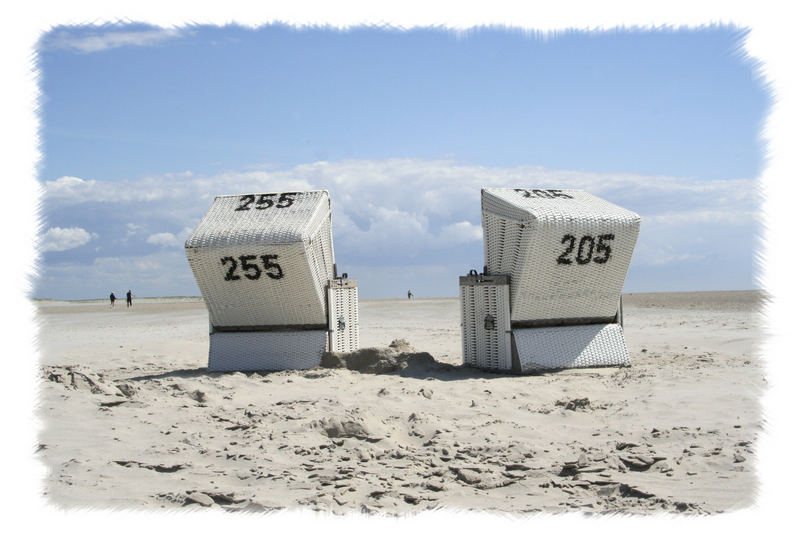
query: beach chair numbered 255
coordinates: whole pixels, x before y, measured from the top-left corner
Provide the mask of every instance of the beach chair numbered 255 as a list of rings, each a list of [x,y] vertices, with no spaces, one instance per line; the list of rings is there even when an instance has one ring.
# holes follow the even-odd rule
[[[324,351],[350,351],[358,349],[358,290],[356,280],[337,276],[333,248],[330,199],[327,190],[229,195],[216,197],[211,207],[185,243],[185,253],[209,312],[209,369],[217,371],[304,369],[318,365]]]

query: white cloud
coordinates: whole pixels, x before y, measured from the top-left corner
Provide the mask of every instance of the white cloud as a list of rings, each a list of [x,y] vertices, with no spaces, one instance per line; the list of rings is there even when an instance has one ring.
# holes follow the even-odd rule
[[[753,224],[758,219],[758,213],[754,211],[712,210],[696,210],[698,211],[676,212],[672,212],[659,215],[647,216],[643,217],[645,223],[650,224],[681,225],[704,224],[723,224],[733,226],[739,226]]]
[[[149,236],[146,241],[147,243],[156,245],[164,247],[170,247],[183,246],[183,241],[179,240],[174,234],[166,232],[158,233]]]
[[[42,237],[42,251],[63,251],[79,247],[84,245],[97,236],[96,234],[91,234],[82,228],[76,227],[65,228],[53,227],[48,230]]]
[[[681,253],[675,251],[672,245],[653,246],[647,243],[637,243],[632,264],[641,264],[647,266],[661,266],[673,263],[688,261],[695,261],[704,259],[702,255],[686,252]]]
[[[473,241],[481,240],[483,236],[482,226],[478,225],[474,225],[467,221],[461,221],[444,227],[439,235],[442,242],[463,243]]]
[[[102,51],[125,46],[152,46],[165,40],[175,38],[186,34],[178,29],[150,29],[152,30],[129,31],[84,32],[77,34],[62,30],[54,33],[46,38],[46,47],[51,48],[70,49],[86,53]]]
[[[127,223],[126,226],[127,230],[126,235],[126,239],[132,236],[145,229],[144,225],[132,223]]]
[[[65,176],[53,181],[44,182],[47,199],[53,201],[64,204],[78,204],[92,202],[124,203],[134,201],[154,201],[170,197],[169,179],[165,177],[156,179],[146,178],[133,182],[127,180],[111,181],[84,180],[80,178],[69,176]]]

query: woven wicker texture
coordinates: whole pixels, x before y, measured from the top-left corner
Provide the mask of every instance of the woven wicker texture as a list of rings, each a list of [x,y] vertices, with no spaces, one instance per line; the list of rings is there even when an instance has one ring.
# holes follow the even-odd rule
[[[189,263],[208,308],[211,322],[215,326],[265,326],[327,323],[326,293],[328,280],[333,278],[334,257],[331,230],[330,203],[327,191],[218,196],[198,226],[186,241],[185,250]]]
[[[511,343],[509,305],[509,286],[507,280],[493,280],[481,283],[475,283],[479,276],[465,276],[460,278],[460,303],[462,334],[462,360],[465,365],[484,369],[511,370]]]
[[[308,369],[319,365],[327,342],[327,330],[313,330],[309,331],[213,333],[210,337],[208,369],[212,371],[262,371]]]
[[[482,189],[482,220],[484,235],[484,258],[489,274],[506,274],[511,276],[510,299],[512,321],[593,317],[614,317],[639,230],[640,218],[637,214],[580,190]]]
[[[358,289],[355,284],[343,284],[338,280],[333,280],[328,290],[328,296],[331,338],[329,344],[329,350],[333,352],[351,352],[359,349]]]
[[[292,243],[309,240],[324,221],[330,219],[330,202],[327,190],[317,190],[289,193],[269,193],[226,195],[217,196],[209,210],[185,243],[185,248],[204,248],[208,247],[223,248],[232,245],[242,244],[279,243]],[[273,205],[258,202],[263,197]],[[280,202],[280,196],[289,194],[285,201]],[[248,197],[253,197],[254,201],[250,202]]]
[[[617,324],[594,324],[590,325],[513,329],[513,334],[519,356],[521,373],[525,373],[548,369],[622,365],[629,364],[629,356],[621,327]]]

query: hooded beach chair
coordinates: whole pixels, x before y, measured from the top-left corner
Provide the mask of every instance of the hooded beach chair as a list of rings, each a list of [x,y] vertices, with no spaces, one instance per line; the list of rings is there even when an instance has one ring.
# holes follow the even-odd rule
[[[474,271],[460,278],[463,354],[464,364],[477,367],[525,373],[548,369],[629,364],[629,357],[622,330],[621,293],[640,227],[640,215],[580,190],[500,189],[481,190],[485,267],[482,275]]]
[[[185,243],[187,259],[205,301],[209,314],[210,336],[208,369],[214,371],[241,371],[303,369],[318,366],[325,350],[342,352],[358,350],[358,317],[357,282],[344,275],[337,278],[332,239],[330,198],[326,190],[312,191],[231,195],[217,196],[209,210]]]

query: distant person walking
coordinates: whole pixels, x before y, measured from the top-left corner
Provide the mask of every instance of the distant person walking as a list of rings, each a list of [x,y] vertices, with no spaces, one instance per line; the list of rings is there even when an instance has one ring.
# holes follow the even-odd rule
[[[409,288],[408,293],[408,299],[412,299],[413,295],[412,291]]]
[[[131,307],[132,305],[132,293],[130,289],[129,289],[126,294],[126,298],[127,306],[125,307]]]
[[[116,297],[113,292],[110,295],[110,307],[113,308],[115,307],[115,303]]]

